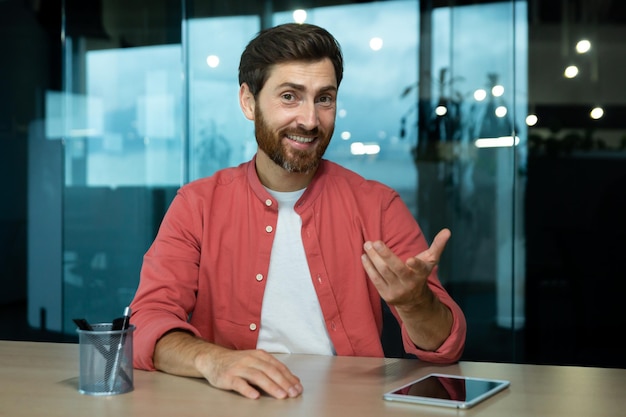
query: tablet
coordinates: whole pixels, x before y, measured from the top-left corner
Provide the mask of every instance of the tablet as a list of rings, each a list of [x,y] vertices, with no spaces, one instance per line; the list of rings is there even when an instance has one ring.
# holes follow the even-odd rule
[[[488,379],[446,374],[432,373],[384,394],[383,399],[391,401],[399,401],[413,403],[465,409],[473,406],[501,391],[511,385],[509,380]]]

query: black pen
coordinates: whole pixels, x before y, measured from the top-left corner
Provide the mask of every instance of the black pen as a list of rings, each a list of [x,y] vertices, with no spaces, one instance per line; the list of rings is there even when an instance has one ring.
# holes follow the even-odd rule
[[[85,331],[93,331],[93,330],[92,326],[88,323],[86,319],[82,318],[76,318],[72,320],[74,321],[74,322],[80,330]]]
[[[114,386],[121,367],[120,360],[124,344],[125,336],[125,330],[128,329],[131,312],[130,307],[126,307],[124,311],[121,329],[121,332],[119,342],[115,356],[112,372],[109,383],[110,391],[114,391]]]

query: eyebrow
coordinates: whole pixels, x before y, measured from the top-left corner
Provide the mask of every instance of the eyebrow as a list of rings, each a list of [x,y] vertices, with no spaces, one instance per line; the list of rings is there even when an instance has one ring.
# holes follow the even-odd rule
[[[277,89],[287,87],[300,91],[305,91],[306,87],[303,85],[289,82],[285,82],[277,86]],[[323,87],[318,90],[318,93],[329,92],[335,92],[339,89],[337,87],[332,85],[328,85]]]

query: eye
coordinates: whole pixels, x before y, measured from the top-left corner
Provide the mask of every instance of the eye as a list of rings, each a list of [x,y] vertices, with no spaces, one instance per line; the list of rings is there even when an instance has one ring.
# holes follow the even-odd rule
[[[330,95],[323,95],[325,96],[321,96],[318,98],[318,102],[322,105],[327,107],[332,105],[334,102],[334,97]]]
[[[282,97],[283,100],[288,101],[292,101],[296,98],[294,94],[290,93],[283,93],[281,97]]]

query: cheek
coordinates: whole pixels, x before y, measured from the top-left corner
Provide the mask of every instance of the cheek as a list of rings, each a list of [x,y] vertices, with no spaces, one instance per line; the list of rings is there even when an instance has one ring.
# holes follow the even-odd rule
[[[320,123],[324,128],[328,130],[334,128],[336,114],[334,110],[327,110],[329,111],[324,111],[320,112],[318,116],[319,118]]]
[[[287,111],[283,109],[275,109],[266,115],[266,121],[267,125],[278,130],[292,127],[297,119],[295,113]]]

